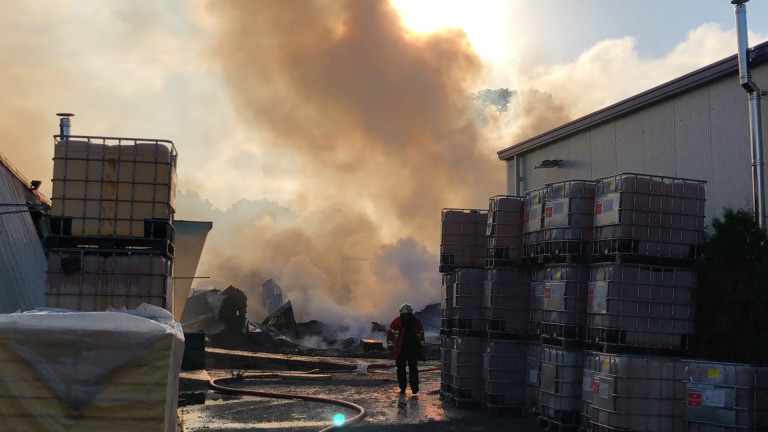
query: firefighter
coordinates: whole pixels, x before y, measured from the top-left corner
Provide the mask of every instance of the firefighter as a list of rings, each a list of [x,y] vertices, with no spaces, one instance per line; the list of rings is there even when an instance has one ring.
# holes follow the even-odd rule
[[[417,360],[424,360],[425,339],[423,326],[420,320],[413,315],[413,308],[406,302],[399,310],[400,315],[391,322],[387,335],[387,347],[392,358],[396,360],[398,382],[401,394],[405,394],[406,388],[409,382],[412,394],[417,394],[419,390],[419,382]],[[406,374],[406,364],[408,368],[408,374]]]

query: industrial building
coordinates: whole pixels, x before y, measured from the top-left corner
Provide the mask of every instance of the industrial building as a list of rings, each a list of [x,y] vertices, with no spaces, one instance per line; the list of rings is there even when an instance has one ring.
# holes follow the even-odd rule
[[[734,55],[534,137],[515,144],[498,152],[499,158],[507,163],[507,194],[518,196],[551,183],[574,179],[596,179],[627,172],[705,180],[707,192],[706,214],[708,222],[713,217],[721,215],[724,208],[752,208],[752,183],[750,145],[750,126],[747,95],[739,84],[738,56]],[[753,81],[768,89],[768,42],[753,47],[749,53]],[[762,130],[765,137],[767,123],[763,114]],[[765,114],[766,103],[763,97],[762,107]]]

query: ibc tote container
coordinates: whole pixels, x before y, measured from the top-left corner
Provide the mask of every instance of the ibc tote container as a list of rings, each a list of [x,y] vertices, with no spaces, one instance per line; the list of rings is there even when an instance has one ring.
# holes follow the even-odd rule
[[[177,153],[171,141],[96,137],[72,137],[55,142],[54,167],[51,216],[51,231],[54,236],[108,236],[138,238],[162,238],[171,236],[170,225],[175,210],[176,166]]]
[[[508,265],[510,261],[518,261],[523,255],[523,234],[522,230],[524,199],[520,197],[500,195],[489,198],[488,222],[486,232],[488,244],[487,259],[490,267],[498,267]]]
[[[693,334],[695,317],[693,292],[696,285],[696,274],[694,269],[634,264],[606,263],[592,265],[589,286],[587,317],[587,341],[594,342],[652,348],[681,350],[687,348],[687,337]]]
[[[527,270],[514,268],[488,268],[485,273],[483,300],[484,314],[486,329],[492,334],[505,334],[526,335],[528,331],[528,318],[530,298],[530,274]]]
[[[447,272],[459,268],[484,268],[487,255],[487,243],[486,232],[488,221],[488,211],[475,209],[443,209],[441,215],[440,272]]]
[[[592,236],[593,215],[596,189],[596,182],[583,180],[571,180],[547,185],[544,206],[544,214],[540,252],[545,255],[580,255],[589,253]]]
[[[685,415],[688,431],[711,432],[761,431],[768,430],[768,367],[744,364],[689,360],[684,360],[685,372],[683,378],[686,386]]]
[[[518,340],[486,340],[483,355],[483,361],[482,376],[484,388],[482,400],[488,408],[522,408],[525,404],[526,367],[527,359],[527,342]]]
[[[470,337],[456,337],[452,338],[453,345],[451,351],[451,376],[453,380],[451,389],[453,398],[460,406],[462,403],[477,402],[481,400],[483,389],[482,373],[483,363],[483,352],[484,346],[482,338],[472,336]]]
[[[593,353],[594,358],[591,409],[591,424],[593,430],[600,431],[630,430],[640,432],[672,432],[685,430],[683,423],[685,386],[681,380],[683,376],[683,364],[679,358],[620,354]]]
[[[564,339],[578,340],[582,338],[583,329],[586,323],[587,295],[589,276],[589,266],[582,264],[547,264],[546,269],[546,279],[544,283],[544,292],[542,306],[542,317],[541,332],[543,336]]]
[[[541,351],[540,374],[541,378],[539,395],[541,411],[540,420],[551,428],[560,429],[578,426],[580,416],[583,379],[583,351],[545,345],[541,345]]]
[[[484,311],[483,304],[483,288],[485,276],[485,271],[481,269],[469,268],[465,268],[456,271],[456,280],[454,284],[453,295],[453,302],[455,314],[452,328],[460,330],[483,330],[483,315]]]
[[[77,251],[49,251],[46,290],[46,306],[81,311],[103,311],[109,308],[122,308],[133,309],[144,303],[167,309],[172,303],[172,271],[173,261],[161,255],[124,252],[114,252],[82,249]]]
[[[704,240],[705,196],[704,181],[626,173],[598,179],[594,211],[593,254],[632,254],[673,259],[697,259]]]

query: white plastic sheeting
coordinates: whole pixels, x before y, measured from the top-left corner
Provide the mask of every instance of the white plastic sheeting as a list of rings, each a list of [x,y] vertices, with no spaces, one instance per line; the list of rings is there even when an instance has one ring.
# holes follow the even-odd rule
[[[0,315],[0,405],[0,414],[4,430],[84,431],[107,430],[111,432],[144,430],[172,432],[176,430],[179,373],[183,354],[184,340],[180,325],[174,322],[172,315],[162,308],[144,304],[134,310],[95,312],[75,312],[52,309]]]

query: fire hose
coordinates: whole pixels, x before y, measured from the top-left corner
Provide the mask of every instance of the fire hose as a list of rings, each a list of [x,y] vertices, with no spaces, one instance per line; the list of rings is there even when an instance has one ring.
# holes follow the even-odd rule
[[[357,423],[363,420],[366,414],[365,408],[354,403],[337,399],[323,397],[260,391],[245,389],[239,389],[228,387],[218,384],[219,382],[228,381],[243,381],[249,379],[279,378],[283,374],[273,373],[249,374],[236,373],[229,377],[228,376],[211,379],[209,383],[210,387],[224,393],[256,396],[272,398],[291,399],[333,404],[349,408],[358,411],[358,414],[348,419],[344,422],[344,426]],[[330,426],[321,430],[320,432],[325,432],[339,429],[338,426]]]
[[[243,374],[241,371],[228,376],[220,377],[209,380],[210,387],[218,391],[229,394],[247,395],[271,398],[290,399],[332,404],[338,405],[358,411],[358,414],[346,420],[342,426],[345,426],[360,422],[366,417],[366,409],[363,407],[354,403],[337,399],[315,396],[302,395],[233,388],[220,385],[219,382],[230,381],[242,381],[250,379],[259,379],[278,378],[285,377],[287,374],[278,373]],[[336,430],[341,426],[330,426],[319,431],[324,432]],[[319,369],[314,369],[307,372],[307,374],[319,373]],[[330,371],[337,373],[349,373],[352,371]],[[430,368],[422,371],[440,370],[438,368]]]

